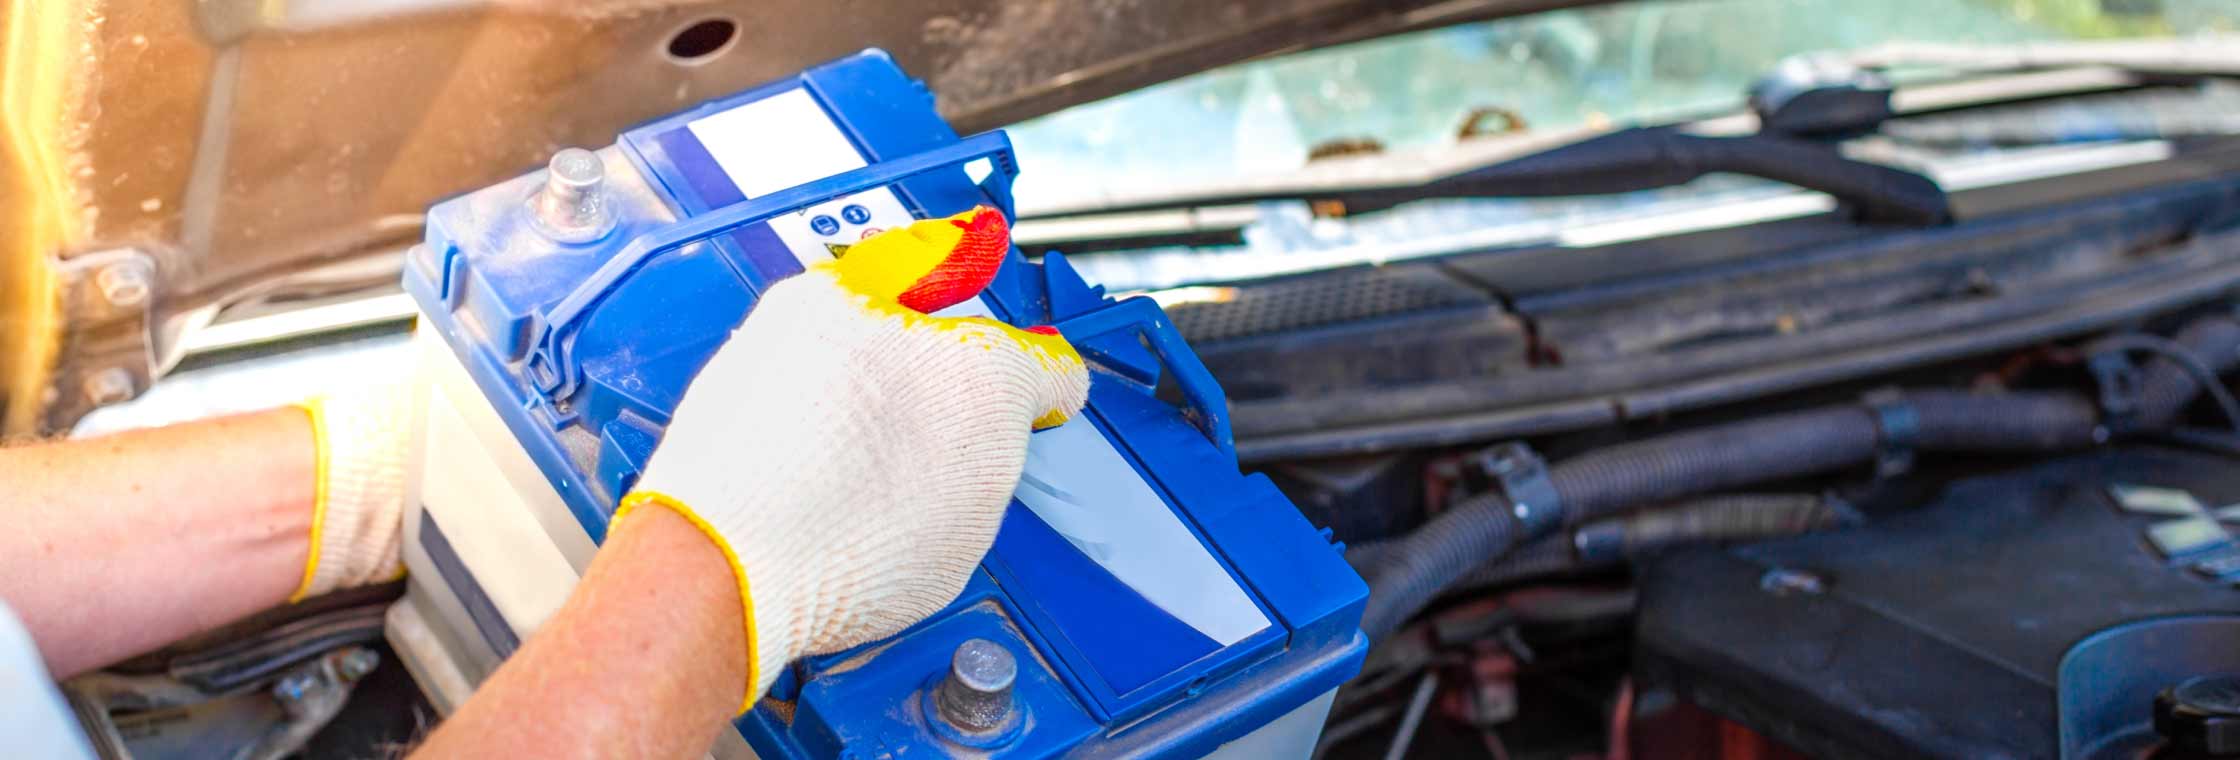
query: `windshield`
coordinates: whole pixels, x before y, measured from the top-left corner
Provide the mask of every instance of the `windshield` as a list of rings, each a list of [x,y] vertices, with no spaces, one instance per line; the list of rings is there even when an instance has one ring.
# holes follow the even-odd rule
[[[1318,152],[1437,148],[1470,128],[1485,132],[1657,123],[1738,109],[1750,84],[1787,56],[1810,52],[1851,50],[1898,42],[1977,44],[2228,33],[2240,27],[2240,3],[2229,0],[1699,0],[1619,3],[1462,25],[1229,66],[1022,123],[1009,130],[1028,170],[1017,185],[1021,207],[1029,211],[1090,193],[1156,193],[1217,180],[1297,169]]]

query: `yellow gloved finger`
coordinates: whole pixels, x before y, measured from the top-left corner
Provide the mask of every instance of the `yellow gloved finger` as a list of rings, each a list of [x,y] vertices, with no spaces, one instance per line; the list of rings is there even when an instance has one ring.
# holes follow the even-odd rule
[[[1032,422],[1032,429],[1041,430],[1064,424],[1085,405],[1088,382],[1085,362],[1075,348],[1053,327],[1046,325],[1023,329],[995,320],[979,317],[954,317],[950,318],[929,318],[935,329],[956,330],[1025,359],[1031,376],[1025,381],[1037,416]]]
[[[926,315],[977,296],[992,280],[1010,249],[1008,226],[1001,213],[981,205],[951,217],[918,221],[904,227],[890,229],[846,248],[837,259],[816,265],[831,272],[841,285],[878,303],[894,303]]]
[[[1007,355],[1026,360],[1016,383],[1024,383],[1036,409],[1035,429],[1058,427],[1080,410],[1089,389],[1089,373],[1080,353],[1051,327],[1028,327],[1027,331],[987,318],[926,316],[976,296],[993,280],[1010,252],[1010,227],[993,207],[975,205],[972,211],[892,228],[841,251],[838,259],[818,263],[818,268],[853,294],[867,298],[870,306],[897,305],[914,325],[959,334],[964,341],[983,341],[983,347],[1003,347]]]
[[[1029,361],[1037,377],[1025,379],[1039,413],[1033,423],[1035,430],[1061,425],[1084,405],[1087,385],[1085,363],[1069,342],[1048,326],[1021,329],[998,321],[975,317],[944,318],[921,317],[974,297],[990,283],[1011,248],[1007,223],[998,211],[982,206],[950,217],[920,221],[875,235],[844,250],[836,260],[817,264],[845,289],[868,298],[872,305],[893,304],[915,313],[912,321],[933,329],[958,331],[966,340],[985,340]]]

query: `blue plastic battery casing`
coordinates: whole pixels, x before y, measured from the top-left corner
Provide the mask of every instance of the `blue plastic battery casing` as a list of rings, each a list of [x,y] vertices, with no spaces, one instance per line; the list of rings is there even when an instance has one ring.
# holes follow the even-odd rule
[[[761,757],[888,757],[967,750],[1019,757],[1134,755],[1183,756],[1300,745],[1296,737],[1268,744],[1267,727],[1313,736],[1328,694],[1357,671],[1367,643],[1357,629],[1366,589],[1334,545],[1261,476],[1239,474],[1220,389],[1151,300],[1107,298],[1054,253],[1033,264],[1015,249],[980,302],[958,308],[1024,325],[1056,324],[1093,364],[1089,409],[1062,429],[1033,434],[1028,472],[988,557],[952,606],[890,640],[794,663],[757,708],[736,721],[739,732]],[[612,228],[595,240],[565,244],[538,229],[530,201],[544,181],[542,171],[440,203],[428,213],[426,241],[409,255],[404,284],[438,335],[591,540],[601,540],[614,506],[651,454],[684,387],[766,288],[837,248],[887,227],[988,205],[1011,215],[1010,183],[1019,166],[1001,132],[960,139],[935,112],[931,95],[875,49],[629,130],[604,155],[610,170],[637,174],[608,191]],[[1020,655],[1013,727],[996,739],[966,737],[940,723],[925,699],[958,644],[973,637],[995,641]],[[502,658],[520,639],[496,613],[475,613],[486,588],[458,562],[435,562],[440,581],[465,604],[483,641]],[[420,533],[431,554],[448,553],[441,521],[424,515]]]

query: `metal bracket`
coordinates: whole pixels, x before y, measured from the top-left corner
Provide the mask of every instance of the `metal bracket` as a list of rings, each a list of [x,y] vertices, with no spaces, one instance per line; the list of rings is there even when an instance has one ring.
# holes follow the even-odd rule
[[[2087,365],[2098,387],[2098,402],[2105,427],[2112,433],[2120,435],[2136,431],[2140,423],[2142,385],[2140,372],[2136,364],[2120,350],[2104,350],[2090,356]]]
[[[1869,392],[1861,398],[1873,417],[1877,432],[1875,461],[1876,477],[1882,479],[1892,478],[1909,472],[1915,461],[1915,451],[1919,436],[1919,422],[1917,410],[1904,400],[1901,391],[1893,387]]]
[[[156,373],[152,313],[160,291],[156,258],[139,249],[119,248],[71,255],[55,261],[63,332],[57,365],[52,370],[42,432],[64,432],[92,409],[134,398],[148,387]]]
[[[1511,442],[1490,447],[1479,454],[1479,463],[1482,470],[1495,478],[1498,486],[1511,503],[1513,513],[1523,528],[1522,542],[1551,534],[1562,527],[1564,510],[1560,497],[1548,475],[1545,461],[1525,444]]]
[[[207,691],[166,674],[123,675],[104,671],[83,675],[64,684],[65,696],[101,757],[169,757],[166,747],[190,747],[217,756],[251,760],[278,760],[299,754],[311,738],[338,716],[358,682],[380,665],[379,653],[365,646],[348,644],[254,681],[220,691]],[[234,704],[254,700],[260,688],[278,710],[244,710]],[[267,721],[259,725],[245,714]]]

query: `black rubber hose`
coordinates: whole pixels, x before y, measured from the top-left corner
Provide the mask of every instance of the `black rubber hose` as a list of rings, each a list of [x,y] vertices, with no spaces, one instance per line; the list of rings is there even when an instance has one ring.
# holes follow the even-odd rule
[[[2216,405],[2227,422],[2236,431],[2240,431],[2240,401],[2225,387],[2212,368],[2195,352],[2176,342],[2159,336],[2143,334],[2124,334],[2103,339],[2094,344],[2090,351],[2146,352],[2171,361],[2186,370],[2188,374]]]
[[[2141,368],[2140,393],[2140,419],[2142,427],[2153,430],[2171,427],[2202,390],[2200,383],[2178,363],[2166,357],[2158,357]],[[2210,317],[2190,323],[2171,340],[2190,351],[2218,373],[2229,372],[2240,360],[2240,322],[2228,317]]]
[[[1505,556],[1478,566],[1438,593],[1453,594],[1468,590],[1511,585],[1534,578],[1610,567],[1650,552],[1690,544],[1739,542],[1789,537],[1834,526],[1831,511],[1815,497],[1804,495],[1763,496],[1740,495],[1729,497],[1713,497],[1669,509],[1646,511],[1582,526],[1582,531],[1605,529],[1622,534],[1623,545],[1611,554],[1588,557],[1580,554],[1578,534],[1549,536],[1526,543]],[[1783,500],[1784,504],[1752,503],[1761,500]],[[1809,507],[1809,514],[1788,508],[1790,507]]]
[[[1878,446],[1874,418],[1861,406],[1842,406],[1782,414],[1622,444],[1583,454],[1551,467],[1549,474],[1560,497],[1567,524],[1575,525],[1643,505],[1666,502],[1761,482],[1816,473],[1872,459]]]
[[[1478,566],[1441,592],[1448,593],[1467,588],[1505,585],[1527,578],[1545,576],[1585,569],[1590,565],[1579,557],[1570,536],[1558,534],[1528,542],[1505,556]]]
[[[1645,504],[1666,502],[1754,483],[1813,474],[1874,460],[1882,444],[1877,415],[1865,405],[1845,405],[1766,417],[1628,443],[1584,454],[1549,468],[1549,477],[1559,495],[1566,525],[1571,526]],[[1473,567],[1501,557],[1532,536],[1524,536],[1505,499],[1492,494],[1468,500],[1407,535],[1367,578],[1371,591],[1362,627],[1373,640],[1386,635]],[[2089,446],[2107,437],[2096,403],[2083,394],[2054,392],[1986,395],[1926,390],[1901,397],[1914,416],[1912,447],[1924,450],[1969,451],[2042,451]],[[2160,357],[2141,369],[2138,424],[2148,430],[2170,426],[2202,388],[2180,364]],[[2240,363],[2240,321],[2213,316],[2190,324],[2174,339],[2221,373]]]
[[[1549,468],[1549,477],[1560,497],[1566,526],[1573,526],[1637,506],[1670,501],[1758,482],[1815,473],[1871,459],[1877,446],[1875,421],[1864,407],[1847,406],[1788,413],[1628,443],[1584,454]],[[1372,640],[1380,640],[1474,567],[1506,556],[1525,537],[1506,500],[1496,493],[1468,499],[1402,538],[1365,577],[1371,589],[1361,626]],[[1464,525],[1481,532],[1498,525],[1494,533],[1458,532]]]
[[[1372,640],[1381,640],[1462,574],[1487,558],[1505,556],[1524,538],[1522,526],[1509,508],[1507,500],[1498,494],[1487,494],[1464,500],[1395,542],[1366,577],[1371,594],[1363,613],[1362,628]]]
[[[1857,522],[1856,513],[1845,503],[1829,494],[1731,494],[1700,498],[1668,509],[1637,512],[1580,528],[1574,542],[1586,559],[1632,557],[1677,545],[1710,541],[1739,541],[1791,536]]]
[[[1365,577],[1373,577],[1379,574],[1382,565],[1400,555],[1406,536],[1396,537],[1348,545],[1345,557],[1357,572]],[[1508,554],[1508,558],[1519,558],[1528,553],[1553,553],[1567,563],[1575,556],[1571,546],[1569,534],[1546,536],[1520,545]]]
[[[1799,535],[1857,521],[1854,512],[1829,496],[1817,494],[1726,494],[1696,499],[1593,522],[1569,532],[1526,542],[1505,556],[1479,565],[1445,591],[1512,583],[1523,579],[1603,566],[1668,547],[1705,542],[1744,541]],[[1365,576],[1400,548],[1397,540],[1367,542],[1349,547],[1346,558]]]
[[[2096,403],[2083,394],[2068,392],[2019,392],[1984,394],[1944,390],[1909,391],[1900,399],[1914,410],[1918,424],[1915,445],[1926,451],[2055,451],[2091,446],[2106,435],[2100,429],[2100,412]]]
[[[1497,494],[1468,498],[1404,538],[1359,545],[1348,550],[1348,559],[1370,580],[1371,594],[1362,626],[1375,639],[1398,626],[1436,596],[1458,585],[1482,585],[1585,567],[1574,544],[1575,537],[1601,529],[1614,530],[1617,545],[1608,549],[1611,561],[1659,546],[1691,541],[1791,535],[1824,526],[1836,509],[1818,496],[1778,495],[1741,495],[1701,499],[1654,512],[1607,520],[1518,545],[1522,525],[1507,511],[1507,502]],[[1475,554],[1449,527],[1474,524],[1488,520],[1492,533],[1480,536],[1494,550]],[[1448,569],[1460,566],[1466,572],[1450,575]],[[1481,564],[1470,561],[1474,557],[1494,558]]]

